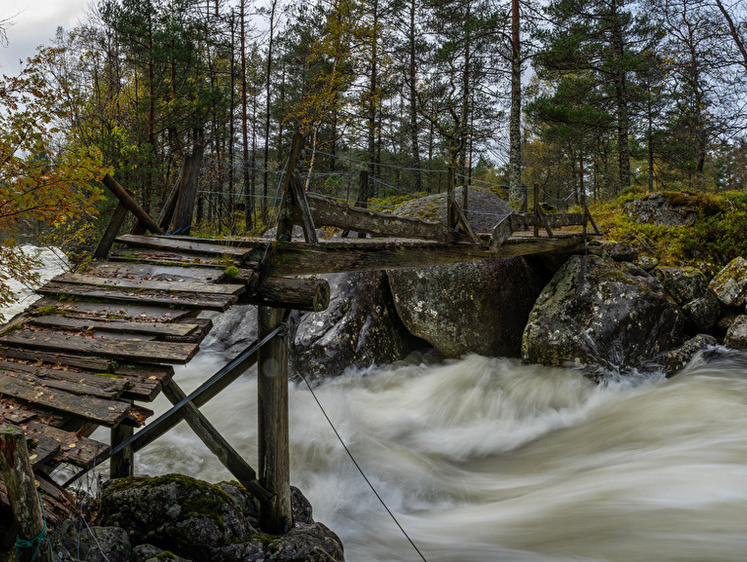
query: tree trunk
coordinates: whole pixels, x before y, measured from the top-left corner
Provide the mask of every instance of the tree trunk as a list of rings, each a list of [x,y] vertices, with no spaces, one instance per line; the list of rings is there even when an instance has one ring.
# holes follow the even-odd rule
[[[511,69],[511,101],[509,131],[510,139],[509,170],[509,186],[511,192],[518,193],[521,187],[522,149],[521,144],[521,76],[520,41],[520,25],[519,0],[512,0],[512,46]]]

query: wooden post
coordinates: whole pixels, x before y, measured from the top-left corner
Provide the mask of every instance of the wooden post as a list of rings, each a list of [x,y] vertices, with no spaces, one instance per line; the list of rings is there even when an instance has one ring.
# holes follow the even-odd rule
[[[176,234],[188,234],[192,224],[194,206],[198,184],[199,172],[203,156],[204,146],[201,142],[197,142],[194,146],[192,153],[185,161],[183,171],[180,180],[178,199],[177,199],[173,229]]]
[[[132,446],[127,446],[123,451],[111,457],[110,462],[110,478],[124,478],[134,475],[134,451]],[[111,429],[111,448],[113,449],[120,444],[133,435],[134,431],[133,427],[122,424],[119,424]]]
[[[538,184],[535,184],[533,188],[533,207],[535,216],[539,219],[540,217],[539,196],[539,189]],[[533,234],[534,238],[539,236],[539,221],[535,224]]]
[[[41,502],[29,458],[25,435],[21,428],[7,427],[0,430],[0,462],[9,500],[15,521],[19,529],[19,537],[26,541],[34,541],[30,547],[24,548],[17,548],[16,559],[21,562],[28,562],[35,560],[42,562],[49,562],[49,547],[41,544],[44,538],[43,534],[46,530]]]
[[[265,532],[279,534],[287,532],[293,525],[291,506],[289,459],[288,382],[287,349],[287,338],[278,336],[269,342],[259,350],[258,370],[258,411],[259,457],[258,468],[260,485],[275,496],[269,501],[260,503],[260,526]],[[258,338],[262,339],[282,322],[286,310],[261,306],[258,309]]]
[[[291,215],[294,199],[291,192],[294,173],[297,165],[297,162],[304,145],[304,137],[297,132],[292,137],[291,152],[286,166],[285,175],[283,178],[282,195],[282,202],[280,208],[280,215],[278,220],[276,240],[283,241],[290,241],[292,237],[293,224],[291,220]]]
[[[449,167],[447,175],[447,199],[446,203],[447,207],[447,225],[449,229],[454,229],[457,225],[457,217],[453,205],[454,201],[455,179],[455,170],[453,167]]]
[[[94,259],[102,259],[106,258],[126,218],[128,210],[126,206],[120,201],[119,201],[114,211],[110,222],[92,256]]]

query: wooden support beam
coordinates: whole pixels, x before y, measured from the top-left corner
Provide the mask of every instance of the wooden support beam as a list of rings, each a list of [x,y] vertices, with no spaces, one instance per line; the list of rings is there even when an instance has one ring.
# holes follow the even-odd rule
[[[510,214],[502,218],[495,226],[492,233],[490,244],[490,249],[495,250],[510,238],[514,230]]]
[[[474,244],[479,246],[480,242],[474,233],[463,210],[462,209],[455,199],[453,199],[452,203],[458,221],[462,226],[472,242]],[[464,187],[464,193],[466,194],[468,188]]]
[[[22,540],[29,541],[30,545],[24,548],[17,547],[15,560],[22,562],[30,562],[34,560],[41,562],[48,562],[50,558],[50,549],[48,544],[43,544],[46,528],[40,499],[30,461],[24,432],[17,428],[7,427],[0,430],[0,463],[14,519],[19,529],[18,534]]]
[[[119,236],[115,241],[136,247],[149,248],[157,250],[162,250],[180,252],[191,254],[202,254],[210,256],[231,257],[244,258],[251,250],[251,248],[241,247],[234,247],[230,245],[224,245],[208,243],[194,239],[185,240],[167,237],[157,237],[133,235],[132,234]]]
[[[289,449],[287,337],[276,337],[259,350],[258,373],[258,428],[259,443],[258,448],[260,484],[275,496],[269,501],[260,503],[260,526],[266,532],[276,534],[286,533],[293,525],[291,505]],[[285,310],[260,306],[258,310],[258,338],[263,339],[283,322]]]
[[[368,206],[368,170],[361,170],[359,173],[359,189],[357,199],[353,208],[366,209]],[[342,231],[341,238],[347,238],[351,230],[347,229]],[[357,235],[358,238],[366,238],[366,233],[358,230]]]
[[[110,222],[92,256],[95,259],[102,259],[106,258],[126,218],[128,210],[122,201],[119,201],[114,211]]]
[[[192,224],[192,220],[197,189],[198,179],[204,151],[204,145],[201,141],[197,141],[194,146],[191,154],[185,159],[178,189],[178,197],[176,205],[173,226],[174,233],[189,233]]]
[[[300,154],[304,144],[304,137],[297,132],[293,136],[291,146],[291,151],[285,169],[281,193],[282,197],[276,235],[276,240],[291,241],[292,237],[293,222],[291,215],[295,206],[292,194],[292,183],[294,174]]]
[[[110,478],[123,478],[132,476],[134,473],[134,451],[131,446],[127,446],[122,451],[110,457]],[[119,424],[111,429],[111,449],[113,449],[128,439],[134,434],[134,428],[124,424]]]
[[[163,234],[164,232],[138,203],[127,192],[111,175],[106,174],[102,181],[107,188],[125,205],[148,230],[157,234]]]
[[[260,486],[256,479],[256,472],[214,427],[193,403],[189,401],[182,410],[182,416],[195,433],[226,468],[239,482],[261,501],[270,501],[273,495]],[[172,379],[163,388],[164,394],[174,406],[188,397]]]
[[[239,302],[271,307],[281,307],[296,310],[319,312],[327,309],[330,298],[330,290],[329,283],[323,279],[299,279],[280,277],[267,277],[261,276],[259,281],[241,297]]]
[[[319,240],[316,234],[314,221],[310,212],[306,194],[301,179],[295,171],[291,179],[290,186],[294,202],[292,208],[297,211],[301,218],[300,223],[303,230],[306,243],[317,245]]]

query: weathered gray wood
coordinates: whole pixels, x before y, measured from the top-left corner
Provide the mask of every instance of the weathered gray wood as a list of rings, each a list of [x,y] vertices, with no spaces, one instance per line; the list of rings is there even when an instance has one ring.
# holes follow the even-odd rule
[[[87,318],[53,315],[32,317],[29,321],[34,324],[46,327],[57,327],[80,331],[95,331],[116,332],[136,334],[147,334],[162,337],[186,337],[204,330],[203,324],[187,323],[153,323],[134,321],[111,319],[94,320]]]
[[[157,219],[157,223],[162,230],[167,230],[172,221],[178,197],[179,197],[179,190],[185,171],[186,160],[181,169],[179,176],[168,197]]]
[[[122,395],[128,388],[130,383],[123,379],[110,378],[85,371],[56,369],[33,364],[0,360],[0,370],[33,375],[46,384],[54,381],[60,381],[82,386],[86,391],[80,392],[107,398],[116,398]],[[94,391],[87,391],[89,389],[98,389]]]
[[[591,214],[588,209],[589,208],[585,208],[584,213],[587,220],[591,223],[592,227],[594,230],[595,234],[599,235],[603,235],[601,231],[598,227]]]
[[[188,241],[184,240],[160,237],[140,236],[127,234],[117,237],[116,241],[138,247],[180,252],[190,254],[203,254],[209,256],[221,256],[243,258],[249,253],[250,249],[245,248],[199,242],[194,239]]]
[[[58,376],[43,376],[55,371],[39,369],[36,374],[23,369],[3,367],[0,370],[0,376],[10,376],[22,380],[40,387],[46,387],[50,389],[58,389],[74,394],[88,395],[106,399],[117,399],[123,394],[125,387],[124,383],[105,384],[105,380],[91,385],[84,377],[66,377],[63,371],[57,371]]]
[[[473,231],[466,216],[463,211],[461,207],[455,199],[453,198],[452,203],[458,221],[462,226],[469,237],[473,244],[480,245],[480,242]],[[464,192],[466,196],[467,190],[465,187]]]
[[[102,182],[135,216],[146,228],[152,232],[163,235],[163,231],[148,214],[127,192],[111,175],[106,174],[102,180]]]
[[[490,245],[490,250],[495,250],[510,238],[513,233],[513,228],[511,219],[511,215],[506,215],[502,220],[497,223],[493,229]]]
[[[26,402],[39,405],[52,410],[77,416],[84,419],[94,421],[102,425],[111,426],[115,425],[122,421],[130,410],[129,404],[117,401],[108,400],[86,395],[76,395],[60,390],[41,387],[17,378],[7,377],[0,377],[0,393],[7,395]]]
[[[288,390],[287,339],[283,337],[276,337],[259,350],[258,371],[258,449],[260,484],[274,495],[271,500],[260,503],[260,526],[264,531],[275,534],[286,533],[293,525],[291,506],[289,447]],[[285,310],[260,306],[258,313],[258,338],[263,339],[283,321]]]
[[[204,144],[201,142],[196,142],[191,153],[185,160],[180,180],[179,191],[175,212],[173,227],[174,231],[180,233],[188,233],[191,227],[198,182],[199,173],[202,161],[204,149]]]
[[[202,255],[187,254],[160,250],[149,250],[129,247],[113,252],[109,257],[109,261],[154,265],[159,265],[192,268],[197,267],[223,271],[227,265],[240,265],[242,260],[238,258],[213,257]]]
[[[278,277],[261,277],[259,281],[241,298],[241,302],[263,306],[289,308],[287,309],[319,312],[325,310],[329,306],[330,292],[329,283],[323,279],[298,279]]]
[[[189,402],[184,407],[182,411],[183,418],[203,442],[237,480],[253,494],[263,501],[269,500],[271,496],[256,480],[256,474],[254,470],[210,423],[193,403]],[[165,395],[174,406],[188,397],[173,380],[164,385],[163,391]]]
[[[45,350],[65,350],[112,358],[118,361],[136,361],[150,363],[158,362],[182,364],[187,363],[198,350],[198,345],[193,343],[146,341],[139,341],[134,342],[123,339],[116,340],[102,337],[96,338],[84,337],[80,335],[63,335],[50,331],[43,331],[17,330],[0,337],[0,342],[6,345],[12,345]]]
[[[547,223],[551,228],[570,226],[580,226],[584,224],[585,220],[583,213],[546,213]],[[520,214],[516,213],[511,215],[512,224],[515,231],[521,226],[535,226],[540,227],[544,226],[541,219],[534,214]]]
[[[59,300],[53,297],[45,297],[35,302],[29,309],[29,313],[36,316],[51,314],[69,314],[96,319],[131,319],[136,318],[141,321],[156,322],[171,322],[188,316],[194,312],[184,309],[162,307],[151,305],[144,305],[133,303],[116,303],[90,302],[66,300]]]
[[[32,541],[40,536],[45,527],[44,520],[40,498],[36,488],[35,479],[29,459],[29,455],[24,434],[20,429],[10,427],[0,430],[0,463],[14,518],[19,530],[19,536],[26,541]],[[35,560],[46,562],[50,560],[50,554],[48,544],[38,544],[38,550],[35,543],[33,548],[17,549],[16,559],[22,562],[28,562]]]
[[[0,345],[0,357],[4,357],[24,360],[29,361],[41,361],[51,364],[62,364],[98,372],[106,372],[110,367],[111,361],[96,357],[90,357],[60,352],[52,352],[37,350],[38,349],[31,350]]]
[[[110,457],[110,478],[123,478],[132,476],[134,473],[134,452],[131,446],[127,446],[122,451]],[[120,444],[133,435],[134,431],[133,427],[124,424],[120,424],[111,429],[111,448],[113,449]]]
[[[292,237],[293,222],[292,215],[296,208],[294,198],[292,195],[292,184],[295,170],[300,152],[303,148],[304,142],[304,137],[297,132],[293,136],[291,144],[291,151],[286,165],[281,188],[282,198],[280,206],[279,218],[276,231],[276,240],[290,241]],[[301,218],[299,224],[301,224],[303,219]]]
[[[93,259],[102,259],[107,256],[126,218],[128,210],[122,201],[119,201],[113,213],[111,220],[100,241],[92,255]]]
[[[99,287],[88,285],[50,282],[37,289],[39,293],[55,295],[70,295],[89,298],[104,299],[116,302],[162,305],[211,310],[224,311],[238,300],[236,295],[185,293],[167,290],[151,290]]]
[[[242,284],[227,284],[207,283],[177,280],[167,281],[132,279],[103,277],[73,273],[63,273],[53,278],[51,282],[87,285],[117,289],[130,289],[160,291],[182,292],[200,294],[212,294],[239,295],[246,289]]]
[[[112,277],[136,279],[145,279],[163,281],[189,281],[205,283],[215,282],[223,277],[223,272],[213,269],[197,267],[165,266],[131,263],[101,262],[94,262],[87,267],[86,274],[102,277]]]
[[[37,435],[52,439],[58,443],[59,449],[55,459],[59,462],[64,462],[85,468],[91,468],[108,454],[109,446],[76,433],[67,431],[37,422],[31,422],[25,428],[27,436],[33,437]]]
[[[293,197],[294,203],[293,207],[301,217],[300,223],[302,227],[306,243],[318,244],[318,239],[316,234],[315,225],[310,211],[306,193],[301,180],[297,173],[294,173],[290,183],[290,187]]]
[[[374,236],[383,236],[440,241],[446,243],[456,239],[455,235],[447,228],[445,224],[380,213],[370,210],[351,207],[343,203],[333,201],[321,196],[307,193],[308,203],[314,223],[317,227],[328,226],[368,233]],[[294,209],[292,217],[293,222],[301,222],[300,213]]]

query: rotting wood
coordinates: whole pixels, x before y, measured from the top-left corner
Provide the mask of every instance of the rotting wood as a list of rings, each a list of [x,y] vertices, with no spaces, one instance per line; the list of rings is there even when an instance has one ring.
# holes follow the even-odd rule
[[[59,300],[53,297],[45,296],[32,304],[27,311],[31,315],[37,316],[49,314],[72,314],[82,317],[88,317],[94,319],[134,319],[155,322],[173,322],[191,315],[192,311],[185,309],[161,307],[154,305],[144,305],[133,303],[122,303],[88,302],[68,300],[64,296]]]
[[[259,350],[257,386],[258,400],[258,468],[260,485],[275,495],[268,501],[260,502],[260,527],[266,532],[277,534],[286,533],[293,525],[291,502],[289,456],[288,385],[288,345],[287,338],[276,336]],[[282,323],[285,313],[283,309],[260,306],[258,310],[258,337],[262,340]]]
[[[174,306],[197,309],[224,311],[237,301],[237,296],[229,294],[201,293],[188,293],[166,290],[133,289],[106,287],[65,283],[61,283],[50,281],[38,289],[39,293],[54,295],[67,295],[84,298],[103,299],[115,302],[130,303],[151,303],[157,306],[161,305]]]
[[[96,422],[102,425],[113,426],[121,422],[127,415],[130,409],[129,405],[118,401],[101,399],[92,396],[72,394],[61,390],[38,386],[21,379],[10,377],[0,377],[0,393],[33,404],[39,405],[49,409]]]
[[[128,209],[120,200],[114,211],[110,222],[92,255],[93,259],[102,259],[107,256],[127,216]]]
[[[181,252],[189,254],[202,254],[210,256],[222,256],[244,258],[250,250],[249,248],[234,247],[226,245],[220,245],[200,242],[195,239],[188,241],[161,237],[157,238],[148,236],[139,236],[126,234],[117,237],[116,241],[138,247]]]
[[[513,228],[510,214],[504,217],[494,226],[490,243],[490,249],[495,250],[509,239],[513,233]]]
[[[205,268],[172,266],[163,266],[146,264],[106,262],[94,262],[87,267],[86,274],[102,277],[108,277],[170,281],[189,281],[205,283],[215,282],[223,278],[223,273],[218,271]]]
[[[382,236],[408,238],[439,241],[444,243],[456,240],[455,235],[442,223],[422,221],[422,220],[380,213],[367,209],[351,207],[343,203],[332,201],[325,197],[313,194],[307,194],[309,206],[314,223],[318,227],[327,226],[340,228],[346,230],[369,233],[374,236]],[[293,223],[301,220],[300,214],[295,209],[292,217]]]
[[[37,561],[46,562],[50,560],[49,544],[43,544],[44,532],[46,528],[40,497],[36,487],[34,474],[31,467],[26,441],[23,431],[11,427],[0,430],[0,460],[3,476],[15,522],[18,526],[18,534],[24,540],[33,542],[32,548],[17,548],[16,560],[23,562]]]
[[[194,334],[202,335],[205,330],[204,324],[188,323],[154,323],[112,319],[103,319],[99,320],[87,318],[53,315],[44,315],[46,316],[32,317],[29,321],[33,324],[46,327],[56,327],[79,331],[93,331],[116,332],[136,334],[147,334],[162,337],[180,337],[185,338]]]
[[[117,340],[106,338],[90,338],[77,335],[62,335],[56,332],[40,330],[39,331],[17,330],[0,337],[0,342],[6,345],[12,345],[35,349],[58,350],[64,349],[73,352],[84,353],[112,358],[118,361],[130,361],[152,363],[158,362],[184,364],[190,360],[198,350],[198,345],[193,343],[143,341],[137,340],[136,345],[125,339]]]
[[[358,184],[359,182],[359,189],[356,201],[353,206],[354,208],[365,209],[368,207],[368,170],[361,170],[359,173]],[[345,229],[341,234],[341,238],[347,238],[350,232],[350,230]],[[366,233],[364,232],[357,232],[357,238],[366,238]]]
[[[25,428],[27,436],[41,435],[54,440],[59,444],[59,450],[56,456],[56,461],[69,463],[84,468],[90,468],[94,466],[104,457],[108,454],[109,446],[92,439],[37,422],[31,422]]]
[[[134,451],[130,445],[118,453],[111,456],[110,461],[110,479],[131,477],[134,473]],[[111,448],[113,449],[134,434],[133,427],[123,424],[111,428]]]
[[[146,228],[152,232],[159,234],[163,234],[164,232],[147,213],[127,192],[108,172],[101,181],[135,216]]]
[[[301,180],[297,173],[294,173],[289,185],[290,187],[294,202],[293,208],[300,217],[300,223],[302,227],[306,243],[309,243],[314,245],[318,244],[318,238],[316,233],[314,221],[310,211],[306,193]]]
[[[112,362],[101,358],[77,355],[61,352],[53,352],[37,350],[31,350],[0,345],[0,357],[4,357],[29,361],[42,361],[49,364],[62,364],[98,372],[104,372],[109,370]]]
[[[329,304],[330,292],[329,283],[323,279],[297,279],[281,277],[260,277],[259,281],[241,297],[240,302],[262,306],[277,307],[299,310],[316,312],[325,311]]]
[[[103,386],[99,384],[94,385],[88,384],[81,378],[78,380],[66,380],[65,378],[55,377],[56,378],[40,376],[18,369],[13,370],[2,368],[0,371],[0,376],[7,376],[16,378],[37,386],[52,389],[59,389],[74,394],[87,395],[107,399],[116,399],[120,397],[124,391],[124,385],[109,384],[108,386]],[[45,372],[40,370],[39,373],[42,374]]]
[[[174,213],[173,230],[180,233],[188,233],[191,228],[199,174],[204,151],[204,143],[199,141],[194,144],[191,154],[185,158],[179,184],[177,201]]]
[[[195,433],[235,478],[246,488],[261,501],[269,501],[271,496],[256,480],[256,472],[212,425],[192,402],[188,402],[182,410],[183,419],[188,423]],[[173,380],[164,386],[164,394],[174,406],[188,397]]]
[[[292,237],[293,225],[292,215],[296,207],[291,187],[299,155],[304,146],[305,138],[296,131],[292,137],[291,146],[291,151],[286,164],[281,187],[282,199],[280,204],[276,232],[276,240],[290,241]],[[299,224],[302,224],[302,218]]]
[[[236,285],[174,280],[170,281],[148,280],[102,277],[84,274],[64,273],[53,278],[51,282],[87,285],[117,289],[129,289],[194,293],[199,294],[219,294],[238,295],[245,290],[243,285],[235,284]]]
[[[129,247],[124,249],[113,252],[109,257],[109,261],[153,265],[159,265],[192,268],[197,267],[223,270],[228,265],[241,265],[241,258],[213,257],[154,250],[148,250]]]
[[[28,374],[35,376],[45,384],[55,381],[59,381],[82,386],[85,392],[80,392],[101,397],[116,398],[122,395],[131,384],[125,380],[100,376],[90,372],[56,369],[33,364],[5,361],[0,360],[0,370]],[[97,389],[93,393],[91,389]]]

